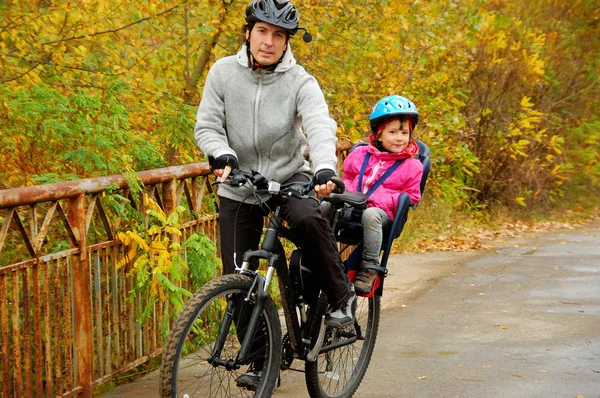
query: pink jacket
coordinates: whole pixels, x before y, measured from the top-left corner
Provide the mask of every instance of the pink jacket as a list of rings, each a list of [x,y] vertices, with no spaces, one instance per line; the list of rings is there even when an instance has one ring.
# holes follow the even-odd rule
[[[361,181],[363,182],[362,192],[366,193],[369,187],[373,185],[386,170],[394,164],[397,159],[407,158],[369,197],[367,207],[377,207],[383,209],[393,221],[397,209],[398,199],[401,193],[405,192],[409,194],[412,204],[419,203],[421,197],[420,184],[423,171],[423,164],[417,159],[404,152],[400,153],[383,152],[370,145],[364,145],[355,148],[346,158],[343,164],[343,175],[342,179],[348,191],[357,192],[361,191],[358,186],[359,174],[364,160],[367,153],[372,153]],[[416,146],[413,140],[412,145]]]

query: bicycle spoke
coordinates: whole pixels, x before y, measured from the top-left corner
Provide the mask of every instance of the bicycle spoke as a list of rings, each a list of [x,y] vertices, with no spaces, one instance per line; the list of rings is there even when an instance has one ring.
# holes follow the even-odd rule
[[[306,368],[307,385],[311,397],[334,397],[351,396],[361,382],[369,362],[374,347],[379,317],[379,297],[367,298],[358,297],[356,317],[353,325],[345,328],[328,330],[324,347],[325,353],[319,355],[315,364],[307,363]]]
[[[161,396],[166,397],[175,394],[180,397],[214,397],[253,396],[254,392],[238,387],[237,381],[247,367],[235,364],[248,321],[247,316],[252,310],[252,301],[248,302],[243,301],[251,287],[251,279],[240,274],[221,277],[210,282],[193,296],[185,305],[169,336],[165,349],[161,371]],[[281,333],[278,316],[272,300],[268,299],[263,310],[259,314],[259,328],[250,340],[252,344],[250,354],[253,359],[259,354],[264,366],[261,370],[268,376],[259,382],[259,390],[268,395],[274,388],[281,358]],[[220,330],[221,325],[226,325],[226,329]]]

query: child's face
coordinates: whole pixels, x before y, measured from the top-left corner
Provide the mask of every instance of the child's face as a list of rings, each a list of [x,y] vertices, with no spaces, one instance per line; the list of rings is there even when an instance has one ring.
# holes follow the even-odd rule
[[[408,145],[410,138],[410,125],[408,120],[401,121],[396,119],[391,121],[386,125],[379,138],[378,141],[380,141],[385,149],[393,153],[401,152]]]

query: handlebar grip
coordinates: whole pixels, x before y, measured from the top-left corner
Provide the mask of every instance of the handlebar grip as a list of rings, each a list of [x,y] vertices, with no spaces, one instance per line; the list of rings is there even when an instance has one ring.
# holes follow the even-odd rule
[[[331,179],[330,180],[335,183],[336,187],[333,191],[335,193],[340,193],[340,194],[345,192],[345,185],[343,181],[338,177],[331,177]]]
[[[245,184],[249,179],[251,182],[252,175],[251,173],[245,172],[236,168],[231,170],[229,175],[227,179],[223,181],[222,177],[217,177],[212,185],[224,184],[232,186],[241,186]]]

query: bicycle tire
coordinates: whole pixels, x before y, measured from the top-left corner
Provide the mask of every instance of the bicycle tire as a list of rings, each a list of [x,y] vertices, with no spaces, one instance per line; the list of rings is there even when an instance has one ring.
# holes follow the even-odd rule
[[[346,328],[334,329],[328,328],[322,350],[328,345],[349,337],[354,333],[362,338],[350,344],[339,347],[327,352],[319,354],[315,362],[305,362],[305,376],[308,393],[313,398],[344,398],[351,397],[357,390],[365,374],[371,359],[377,337],[380,315],[380,296],[375,295],[369,298],[357,297],[357,307],[355,324]],[[324,315],[328,304],[322,297],[319,301],[317,310],[319,315]],[[318,334],[318,321],[316,321],[312,331],[313,337]]]
[[[237,387],[236,379],[244,372],[245,366],[235,369],[228,369],[224,366],[214,366],[207,362],[213,351],[214,344],[227,304],[227,298],[231,299],[231,294],[240,294],[237,305],[245,306],[239,312],[253,309],[243,300],[253,286],[253,278],[238,274],[229,274],[212,280],[196,292],[186,303],[170,331],[164,350],[160,371],[160,396],[164,398],[169,397],[212,397],[247,396],[268,397],[272,395],[279,377],[279,367],[281,360],[281,327],[278,314],[272,299],[268,297],[261,315],[260,328],[264,333],[259,343],[264,346],[264,362],[261,379],[256,392]],[[238,340],[236,326],[240,323],[233,321],[230,326],[220,358],[235,360],[241,344]]]

